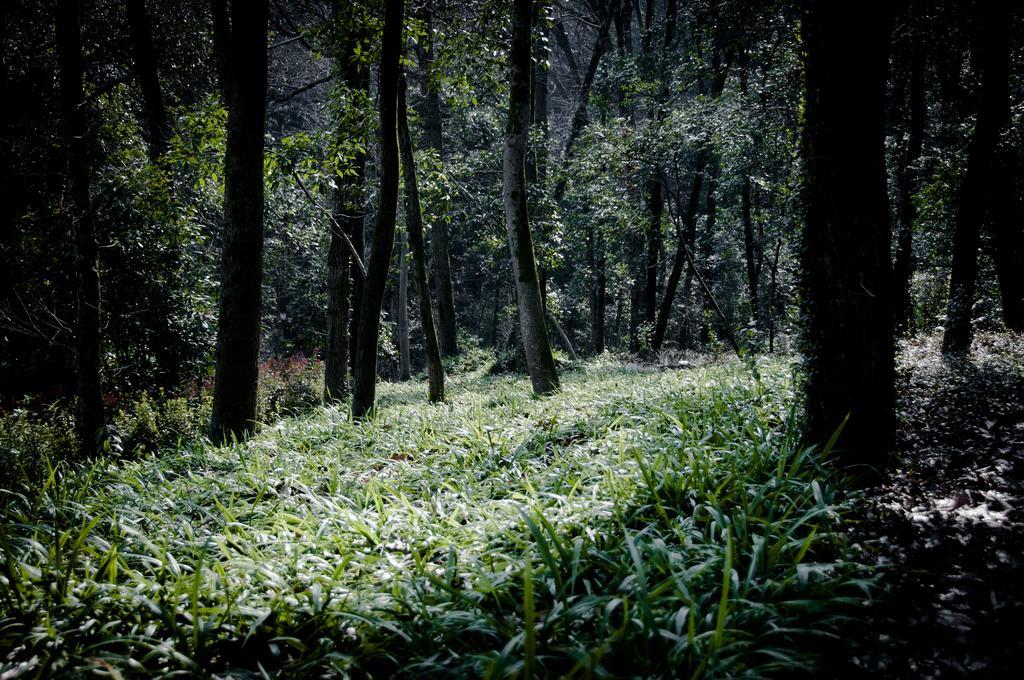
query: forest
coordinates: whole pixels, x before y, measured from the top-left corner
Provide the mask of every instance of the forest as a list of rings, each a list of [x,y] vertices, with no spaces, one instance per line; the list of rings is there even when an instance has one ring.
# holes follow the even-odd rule
[[[1014,677],[1024,650],[1024,130],[1024,8],[1017,2],[947,0],[3,0],[0,24],[0,677],[688,678],[839,677],[919,678]]]

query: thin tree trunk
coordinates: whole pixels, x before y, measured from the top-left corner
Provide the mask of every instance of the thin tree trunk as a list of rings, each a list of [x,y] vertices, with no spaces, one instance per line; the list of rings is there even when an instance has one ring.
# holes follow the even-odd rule
[[[99,270],[99,251],[95,230],[95,215],[91,198],[88,133],[83,82],[84,71],[82,56],[79,0],[59,0],[56,9],[57,42],[61,112],[63,117],[70,202],[74,229],[77,315],[75,334],[77,391],[76,430],[80,457],[94,456],[105,441],[105,426],[101,390],[101,330],[101,286]]]
[[[503,203],[514,274],[516,281],[521,333],[533,389],[536,394],[548,394],[558,389],[559,383],[545,325],[543,305],[530,229],[525,172],[525,159],[530,116],[530,87],[533,10],[531,0],[515,0],[513,8],[512,36],[510,55],[510,100],[504,147],[503,176]]]
[[[548,111],[548,69],[546,65],[549,55],[548,36],[536,34],[532,46],[533,52],[531,82],[531,124],[539,133],[539,143],[528,148],[526,172],[527,185],[534,188],[535,195],[543,196],[547,186],[549,128]],[[550,221],[546,202],[542,199],[534,202],[531,212],[531,222],[536,232],[537,242],[542,253],[550,238]],[[538,265],[538,273],[542,304],[547,314],[547,290],[548,272],[543,260]],[[533,8],[535,25],[540,25],[545,16],[544,3],[535,2]]]
[[[894,341],[891,294],[890,236],[884,150],[884,119],[888,58],[889,16],[858,5],[820,0],[804,0],[802,23],[806,91],[803,147],[806,217],[802,258],[802,292],[806,324],[804,333],[806,441],[824,443],[846,422],[837,444],[845,465],[881,465],[886,462],[894,436]]]
[[[415,159],[407,117],[406,90],[404,79],[399,90],[398,128],[405,194],[405,206],[407,229],[412,252],[414,274],[418,290],[429,386],[428,397],[431,402],[444,401],[444,374],[439,340],[433,316],[423,235],[422,212],[419,198]]]
[[[397,322],[397,330],[399,353],[399,380],[404,381],[410,379],[411,375],[409,341],[408,278],[408,261],[407,233],[404,229],[399,235],[399,270]]]
[[[661,303],[661,307],[657,314],[652,341],[652,351],[660,351],[664,341],[679,281],[686,263],[685,251],[688,245],[694,242],[695,238],[700,195],[703,183],[704,171],[707,164],[707,152],[701,152],[697,161],[686,212],[680,228],[676,228],[677,236],[676,251]],[[692,270],[688,270],[686,293],[689,294],[689,279],[692,275]]]
[[[654,327],[657,320],[657,291],[659,279],[659,255],[661,247],[661,239],[663,212],[664,206],[662,184],[659,178],[648,179],[645,196],[647,202],[648,224],[646,235],[646,246],[644,300],[645,322]]]
[[[760,273],[759,250],[753,223],[751,193],[751,183],[748,175],[744,175],[741,181],[741,216],[744,233],[744,249],[748,294],[752,320],[756,329],[761,329],[761,317],[759,307],[758,292]]]
[[[354,268],[349,243],[362,260],[362,239],[364,216],[364,196],[366,153],[357,151],[352,161],[351,172],[340,173],[335,179],[334,209],[327,267],[327,334],[325,354],[325,401],[341,401],[347,397],[350,353],[350,310],[358,308],[359,297],[354,289],[354,279],[361,281],[362,273]],[[343,75],[346,87],[353,95],[368,94],[368,69],[353,58],[357,42],[351,40],[346,42],[338,53],[336,67]],[[340,120],[334,133],[341,138],[349,134]]]
[[[380,328],[380,317],[394,242],[399,180],[399,156],[397,126],[398,91],[401,72],[400,58],[403,44],[403,0],[384,0],[385,13],[379,72],[379,95],[381,171],[378,208],[373,235],[373,247],[370,255],[359,313],[359,323],[354,372],[352,413],[357,419],[365,416],[374,407],[377,376],[377,357]]]
[[[618,0],[610,0],[605,8],[604,12],[588,65],[582,81],[575,111],[571,122],[564,152],[562,158],[569,158],[574,146],[582,131],[589,121],[588,110],[589,96],[600,62],[608,45],[610,28],[617,11]]]
[[[157,164],[168,148],[172,128],[166,110],[160,78],[157,52],[155,48],[150,17],[146,5],[146,0],[126,0],[126,15],[129,27],[137,82],[142,96],[141,122],[151,163]],[[152,347],[156,360],[156,371],[152,378],[153,383],[173,390],[179,385],[181,357],[179,351],[180,339],[173,325],[165,323],[153,329],[153,342]],[[174,244],[168,254],[172,268],[180,264],[180,246]]]
[[[980,232],[986,216],[986,204],[992,185],[998,181],[995,170],[996,154],[1000,131],[1008,116],[1009,23],[1010,19],[1009,6],[1001,3],[979,3],[981,28],[976,47],[976,67],[981,76],[981,90],[976,123],[969,149],[967,169],[961,186],[953,247],[953,257],[945,328],[942,348],[945,355],[964,354],[969,351],[973,334],[972,317],[976,294],[978,264],[977,260]]]
[[[594,355],[600,355],[605,349],[605,310],[606,282],[605,261],[599,231],[591,225],[587,240],[587,253],[591,282],[590,306],[591,310],[591,347]]]
[[[210,428],[211,438],[217,443],[231,437],[243,437],[255,429],[261,321],[264,187],[264,138],[267,92],[267,36],[268,8],[266,0],[227,5],[226,0],[214,0],[215,37],[221,66],[223,92],[228,111],[225,163],[224,234],[221,258],[221,288],[213,403]]]
[[[549,310],[545,310],[546,316],[559,338],[559,339],[563,346],[569,354],[572,361],[578,361],[579,359],[578,355],[574,348],[570,339],[553,314]]]
[[[782,244],[782,238],[776,240],[770,274],[768,309],[768,338],[769,342],[768,349],[769,353],[774,353],[775,337],[775,326],[777,299],[777,282],[778,268]]]
[[[914,264],[913,259],[913,227],[917,212],[914,200],[918,184],[918,172],[916,166],[921,155],[927,111],[925,96],[925,52],[919,35],[913,35],[911,45],[910,72],[909,132],[907,145],[903,154],[899,188],[899,227],[894,265],[894,289],[893,296],[895,325],[898,336],[908,334],[911,329],[912,305],[910,287]]]
[[[438,328],[441,350],[444,357],[452,357],[458,354],[457,327],[449,248],[450,233],[447,221],[443,217],[432,222],[430,239],[432,276],[438,313]],[[439,160],[443,162],[443,145],[440,91],[438,83],[431,81],[433,65],[432,13],[426,4],[420,12],[428,32],[418,53],[419,61],[423,73],[421,92],[423,101],[422,122],[424,137],[424,147],[435,150]]]
[[[146,0],[126,0],[126,13],[131,34],[133,54],[138,82],[142,96],[148,148],[151,162],[156,162],[168,148],[171,130],[167,114],[160,80],[157,54],[154,45],[150,17],[146,7]]]

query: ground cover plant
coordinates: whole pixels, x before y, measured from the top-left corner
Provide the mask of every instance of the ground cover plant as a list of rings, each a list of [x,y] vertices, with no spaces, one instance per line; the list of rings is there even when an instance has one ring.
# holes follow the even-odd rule
[[[9,521],[0,531],[0,639],[5,677],[85,673],[162,675],[203,672],[247,676],[323,674],[488,677],[654,675],[691,677],[758,676],[811,666],[815,639],[826,638],[870,596],[869,571],[853,562],[844,524],[850,503],[818,451],[798,447],[792,423],[793,384],[785,361],[717,364],[682,371],[597,362],[565,375],[563,391],[546,400],[528,397],[522,377],[486,377],[482,371],[453,380],[448,404],[426,405],[418,382],[386,386],[376,418],[353,423],[344,407],[329,407],[273,425],[248,442],[220,448],[197,442],[131,462],[56,466],[43,488],[33,495],[8,493],[3,500]]]

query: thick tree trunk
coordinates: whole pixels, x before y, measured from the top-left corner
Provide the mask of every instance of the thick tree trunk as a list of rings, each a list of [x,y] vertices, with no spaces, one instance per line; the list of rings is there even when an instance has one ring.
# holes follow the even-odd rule
[[[434,321],[431,301],[423,236],[422,213],[418,191],[415,160],[407,117],[406,89],[403,81],[399,91],[398,128],[405,194],[405,209],[408,234],[412,252],[414,272],[418,291],[429,385],[429,399],[433,402],[444,401],[444,376],[440,344]]]
[[[999,284],[1003,319],[1007,329],[1024,333],[1024,215],[1017,186],[1020,179],[1020,168],[1016,149],[1004,149],[999,155],[999,182],[995,188],[997,194],[992,200],[993,208],[992,225],[993,229],[994,259]]]
[[[967,169],[959,192],[959,202],[953,246],[953,256],[946,321],[942,348],[945,355],[964,354],[969,351],[973,334],[972,318],[976,292],[978,264],[977,260],[980,232],[985,219],[991,188],[998,180],[996,169],[996,152],[1000,131],[1008,116],[1009,25],[1010,21],[1009,5],[998,3],[979,3],[980,34],[977,38],[975,64],[981,76],[981,91],[975,128],[969,148]]]
[[[893,300],[896,331],[898,335],[908,334],[911,330],[912,305],[910,287],[913,270],[913,226],[916,216],[915,197],[918,185],[918,175],[917,166],[922,150],[927,111],[925,96],[925,53],[920,36],[914,34],[912,38],[910,64],[909,133],[901,164],[899,190],[899,227],[894,265],[894,285]]]
[[[9,93],[8,76],[9,69],[8,64],[9,57],[7,40],[8,32],[8,4],[3,2],[0,6],[0,305],[4,305],[9,301],[13,286],[13,263],[15,248],[15,222],[14,217],[16,209],[13,204],[16,193],[12,186],[11,170],[13,151],[11,140],[10,121],[10,108],[13,103]]]
[[[403,0],[384,0],[385,13],[379,72],[379,95],[381,172],[378,207],[373,235],[373,246],[370,254],[359,313],[359,323],[354,370],[352,414],[357,418],[365,416],[374,407],[377,376],[377,357],[380,328],[380,317],[394,242],[399,180],[399,158],[397,124],[398,91],[401,72],[400,58],[403,44]]]
[[[447,221],[442,218],[434,221],[431,225],[430,241],[432,277],[438,314],[438,331],[442,355],[449,358],[458,354],[457,327],[449,248],[449,229]],[[425,148],[434,149],[443,163],[443,146],[440,89],[436,82],[431,82],[433,58],[433,39],[431,34],[432,14],[426,6],[419,12],[427,27],[428,33],[418,54],[423,75],[421,89],[423,108],[421,114]]]
[[[217,442],[251,433],[255,426],[261,322],[264,188],[264,139],[267,91],[267,35],[268,9],[266,0],[243,3],[214,0],[215,37],[221,65],[223,93],[228,112],[225,166],[224,231],[221,258],[221,289],[217,341],[214,395],[210,427],[211,439]]]
[[[171,130],[165,106],[160,80],[157,53],[154,46],[150,16],[146,7],[146,0],[126,0],[126,13],[131,34],[133,55],[139,87],[142,95],[144,120],[146,129],[148,149],[151,161],[156,162],[168,148]]]
[[[352,173],[341,173],[335,180],[334,210],[327,266],[327,336],[324,354],[325,368],[325,401],[341,401],[347,397],[350,350],[350,309],[358,310],[358,297],[354,288],[354,279],[361,280],[361,272],[354,266],[349,246],[349,241],[362,259],[362,238],[364,217],[365,153],[357,152],[351,167]],[[343,75],[346,87],[355,95],[368,93],[368,69],[353,59],[356,43],[353,39],[344,44],[337,57],[336,67]],[[349,134],[340,121],[335,132],[340,138]]]
[[[80,457],[94,456],[105,440],[105,427],[101,391],[100,366],[101,291],[99,268],[99,251],[95,230],[95,216],[91,198],[88,134],[84,93],[79,0],[59,0],[56,9],[56,21],[61,113],[63,118],[70,203],[74,233],[77,317],[75,330],[77,395],[76,428]]]
[[[886,462],[894,436],[894,341],[891,298],[890,234],[884,153],[885,92],[887,79],[888,17],[856,5],[822,0],[804,0],[802,21],[806,92],[803,146],[806,217],[802,258],[802,291],[806,324],[804,333],[806,440],[817,444],[827,441],[848,418],[838,444],[842,464],[880,466]]]
[[[521,333],[533,389],[536,394],[548,394],[558,389],[559,383],[545,325],[544,310],[530,229],[525,172],[525,161],[530,115],[530,86],[533,9],[531,0],[515,0],[513,7],[512,34],[510,56],[510,100],[504,147],[503,174],[503,200],[507,231],[517,289],[517,296]]]
[[[396,328],[399,352],[399,380],[404,381],[411,379],[409,336],[408,274],[408,261],[407,232],[403,230],[399,236],[399,273]]]

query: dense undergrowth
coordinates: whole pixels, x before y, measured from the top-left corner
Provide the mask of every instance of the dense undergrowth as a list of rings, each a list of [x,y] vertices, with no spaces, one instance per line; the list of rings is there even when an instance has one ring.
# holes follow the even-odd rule
[[[421,676],[758,676],[810,669],[816,642],[834,634],[844,617],[861,606],[870,591],[867,570],[851,561],[845,528],[846,496],[816,452],[799,449],[789,423],[793,399],[789,369],[780,362],[761,364],[759,380],[738,363],[668,372],[599,362],[565,376],[561,394],[533,400],[523,379],[483,377],[480,372],[451,381],[448,404],[427,406],[420,383],[384,386],[379,415],[370,422],[352,423],[343,409],[327,408],[276,424],[248,443],[217,449],[199,441],[137,460],[55,468],[38,495],[6,494],[0,545],[0,674],[151,674]]]

